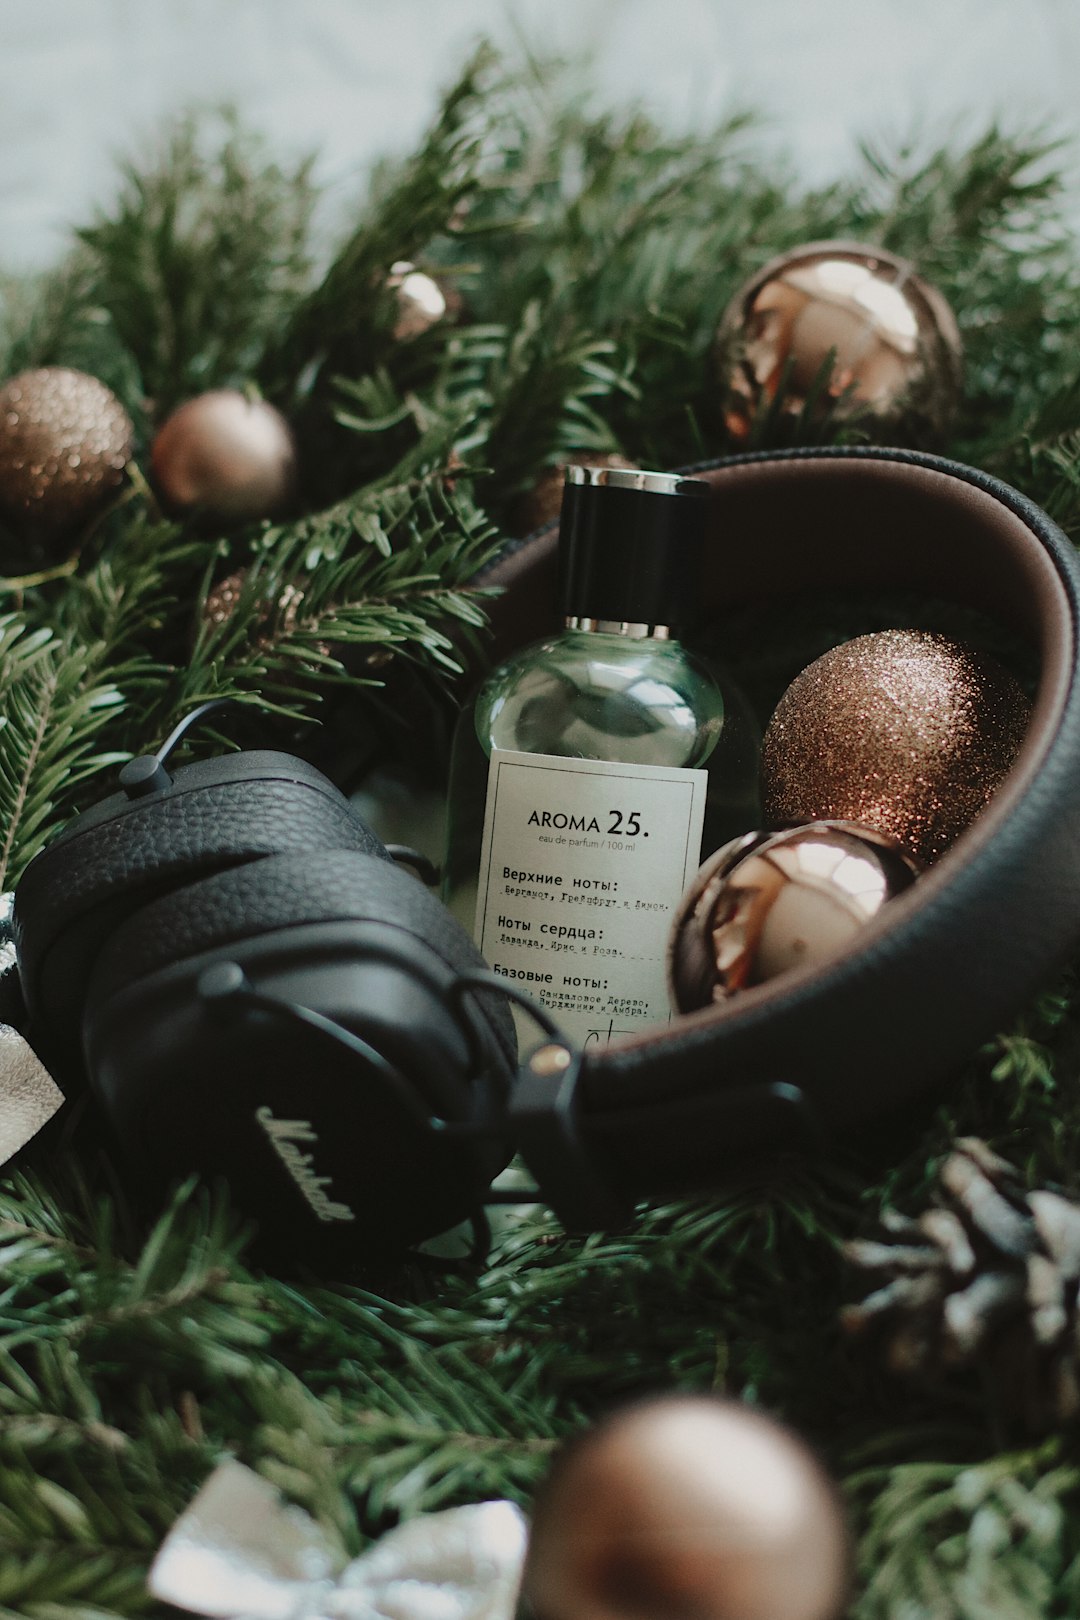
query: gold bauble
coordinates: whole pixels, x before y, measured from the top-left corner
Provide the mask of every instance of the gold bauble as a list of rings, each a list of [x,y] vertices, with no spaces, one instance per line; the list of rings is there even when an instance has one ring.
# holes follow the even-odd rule
[[[955,317],[945,298],[905,260],[882,249],[852,242],[819,242],[797,248],[770,261],[732,298],[719,327],[718,354],[727,425],[736,439],[747,439],[756,416],[782,392],[782,410],[794,416],[803,410],[834,350],[834,356],[817,409],[836,408],[877,430],[875,437],[939,438],[946,430],[958,404],[962,382],[962,345]]]
[[[151,449],[152,473],[161,496],[171,508],[184,512],[200,510],[227,520],[249,521],[272,516],[286,504],[295,486],[296,456],[293,435],[283,417],[269,404],[234,390],[216,390],[199,395],[177,408],[158,431]]]
[[[203,617],[207,624],[217,628],[224,625],[232,618],[247,583],[247,569],[241,567],[218,581],[209,589],[203,608]],[[281,629],[287,633],[296,627],[300,607],[303,601],[303,590],[291,584],[285,587],[277,601],[276,610],[280,616]],[[269,602],[259,603],[257,622],[262,627],[270,618],[273,610]]]
[[[0,508],[14,527],[35,540],[47,541],[74,531],[98,510],[120,484],[132,452],[133,425],[121,402],[98,378],[67,367],[44,367],[19,373],[0,388]]]
[[[397,261],[391,265],[386,285],[394,293],[396,314],[391,334],[398,340],[408,342],[424,334],[448,315],[457,316],[463,306],[460,294],[434,277],[420,270],[409,261]]]
[[[839,1613],[848,1586],[849,1544],[839,1496],[823,1469],[801,1441],[778,1423],[741,1403],[705,1396],[675,1396],[647,1401],[619,1412],[564,1450],[535,1502],[522,1589],[522,1612],[542,1620],[685,1620],[830,1620]]]
[[[635,465],[619,453],[574,452],[566,460],[555,463],[542,470],[533,486],[516,500],[510,513],[509,526],[513,534],[523,536],[556,521],[560,517],[566,469],[568,465],[604,468],[637,470]]]
[[[855,821],[894,840],[921,863],[938,858],[985,807],[1016,756],[1029,721],[1030,705],[1016,679],[994,660],[943,636],[924,632],[892,630],[859,637],[826,653],[801,673],[786,690],[766,729],[762,745],[762,782],[765,817],[771,824],[828,819]]]
[[[703,864],[683,895],[673,921],[668,952],[669,991],[677,1012],[688,1012],[721,1000],[751,985],[767,982],[794,968],[816,966],[840,952],[880,908],[912,883],[919,868],[893,841],[857,824],[824,820],[775,832],[750,833],[727,844]]]

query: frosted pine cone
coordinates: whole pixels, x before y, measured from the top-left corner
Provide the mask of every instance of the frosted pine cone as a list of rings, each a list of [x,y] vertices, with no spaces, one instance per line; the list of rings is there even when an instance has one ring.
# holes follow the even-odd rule
[[[913,1221],[890,1211],[882,1218],[886,1233],[880,1241],[854,1241],[845,1246],[846,1257],[876,1284],[870,1295],[841,1313],[844,1329],[878,1340],[890,1371],[925,1381],[943,1380],[955,1368],[981,1368],[994,1399],[1036,1432],[1080,1418],[1080,1206],[1052,1190],[1025,1191],[1014,1169],[976,1138],[962,1138],[941,1168],[936,1204]]]

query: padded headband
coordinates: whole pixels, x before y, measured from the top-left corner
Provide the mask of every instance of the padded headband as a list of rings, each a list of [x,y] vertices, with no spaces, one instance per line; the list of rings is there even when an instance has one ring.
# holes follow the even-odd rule
[[[712,613],[757,599],[835,590],[915,590],[980,609],[1024,635],[1039,657],[1039,674],[1031,724],[1018,759],[988,808],[936,865],[865,927],[854,944],[822,967],[798,970],[582,1060],[573,1099],[574,1132],[581,1158],[616,1198],[715,1186],[757,1151],[770,1151],[804,1130],[832,1130],[883,1110],[938,1082],[1021,1005],[1080,936],[1080,683],[1076,658],[1080,565],[1069,541],[1041,510],[1009,487],[975,470],[912,451],[820,449],[748,456],[692,469],[715,487],[705,604]],[[551,629],[542,606],[554,600],[557,527],[518,543],[483,578],[505,590],[491,606],[497,656]],[[523,1131],[524,1154],[547,1185],[557,1178],[564,1195],[555,1207],[572,1224],[596,1221],[603,1201],[546,1163],[547,1150]]]

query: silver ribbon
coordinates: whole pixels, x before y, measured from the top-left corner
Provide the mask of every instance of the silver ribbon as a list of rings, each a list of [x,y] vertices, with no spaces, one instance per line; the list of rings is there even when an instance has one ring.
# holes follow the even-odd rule
[[[21,1034],[9,1025],[0,1023],[0,1166],[16,1154],[57,1111],[63,1102],[63,1095]]]
[[[0,1022],[0,1166],[14,1156],[58,1110],[64,1099],[54,1081],[21,1034],[11,1026]],[[13,892],[2,892],[0,896],[0,982],[5,983],[17,973],[17,958],[13,922]]]
[[[318,1524],[301,1508],[285,1505],[273,1486],[243,1465],[231,1460],[218,1466],[166,1537],[149,1572],[149,1590],[154,1596],[190,1612],[223,1620],[512,1620],[527,1540],[526,1520],[515,1504],[500,1500],[455,1508],[413,1519],[386,1534],[375,1546],[343,1568],[335,1546]]]

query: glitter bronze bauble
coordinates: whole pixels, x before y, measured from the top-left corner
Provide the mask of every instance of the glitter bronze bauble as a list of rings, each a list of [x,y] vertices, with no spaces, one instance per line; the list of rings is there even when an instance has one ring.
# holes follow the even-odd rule
[[[455,290],[407,261],[397,261],[391,265],[386,284],[395,296],[395,314],[392,335],[400,341],[408,342],[422,335],[449,315],[453,317],[459,314],[462,307],[461,297]]]
[[[676,1011],[687,1012],[721,1001],[744,988],[769,981],[794,968],[816,966],[839,953],[888,900],[909,887],[919,868],[892,840],[851,822],[821,821],[773,832],[755,832],[736,839],[716,852],[699,870],[679,903],[668,942],[668,988]]]
[[[296,481],[296,456],[293,436],[283,417],[268,403],[233,390],[216,390],[195,397],[173,411],[157,434],[150,453],[154,481],[166,505],[180,512],[202,511],[225,520],[248,521],[271,517],[287,503]]]
[[[765,817],[772,825],[829,818],[856,822],[891,837],[920,862],[931,862],[943,853],[985,807],[1016,756],[1029,721],[1030,705],[1017,681],[994,660],[939,634],[894,630],[862,636],[831,650],[804,670],[786,690],[766,729],[762,745],[762,782]]]
[[[634,463],[616,453],[576,452],[571,456],[546,468],[541,472],[535,484],[515,502],[509,517],[509,527],[513,534],[523,536],[556,521],[560,516],[567,465],[617,469],[622,468],[637,470]]]
[[[99,509],[120,484],[132,452],[133,425],[126,411],[111,390],[93,376],[66,367],[46,367],[23,372],[7,381],[0,391],[0,510],[15,529],[33,541],[50,542],[73,533]]]
[[[850,242],[810,243],[773,259],[734,296],[721,322],[717,346],[727,425],[737,439],[747,439],[756,417],[781,394],[781,410],[796,416],[820,388],[813,407],[822,414],[830,408],[854,416],[879,439],[924,441],[943,436],[955,412],[962,384],[962,348],[956,318],[943,296],[915,272],[912,264],[884,250]]]
[[[672,1396],[628,1407],[569,1445],[555,1463],[535,1502],[522,1589],[522,1613],[543,1620],[685,1620],[830,1620],[839,1614],[848,1586],[848,1537],[838,1493],[808,1449],[788,1430],[751,1407],[712,1397]]]

